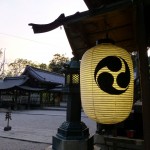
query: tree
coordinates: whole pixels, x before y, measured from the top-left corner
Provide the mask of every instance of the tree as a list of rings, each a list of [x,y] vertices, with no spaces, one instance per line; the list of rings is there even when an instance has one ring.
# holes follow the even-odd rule
[[[3,56],[2,47],[0,50],[0,79],[4,78],[5,73],[4,70],[5,60],[3,59],[2,61],[1,58]]]
[[[39,67],[37,67],[43,70],[48,70],[48,68],[46,64],[43,63],[39,64]]]
[[[2,54],[2,47],[0,50],[0,58]]]
[[[57,54],[54,55],[52,60],[50,62],[48,66],[49,70],[55,72],[61,73],[61,71],[63,64],[67,62],[68,60],[69,62],[69,58],[67,56],[66,58],[64,54],[61,55],[57,53]]]
[[[39,64],[35,63],[30,60],[18,58],[14,60],[15,61],[9,64],[8,65],[8,69],[7,76],[19,76],[24,70],[27,64],[28,65],[32,66],[38,68],[39,68],[43,70],[47,70],[56,72],[61,73],[61,71],[60,71],[64,63],[66,63],[69,59],[70,58],[63,56],[65,55],[55,54],[53,59],[50,62],[48,66],[47,65],[43,63]]]
[[[0,62],[0,73],[2,70],[2,64],[4,63]],[[3,52],[2,54],[2,49],[0,49],[0,57],[1,59]]]
[[[15,59],[14,62],[13,62],[8,65],[8,70],[10,71],[7,72],[7,76],[19,76],[24,70],[27,65],[29,65],[33,67],[39,68],[44,70],[48,70],[46,69],[48,68],[46,64],[43,63],[39,64],[35,63],[30,60],[18,58],[19,59]]]
[[[26,66],[27,65],[35,66],[35,67],[39,65],[37,65],[31,61],[30,60],[18,58],[19,59],[15,59],[14,62],[13,62],[8,65],[9,69],[9,73],[8,71],[7,76],[18,76],[22,73]]]

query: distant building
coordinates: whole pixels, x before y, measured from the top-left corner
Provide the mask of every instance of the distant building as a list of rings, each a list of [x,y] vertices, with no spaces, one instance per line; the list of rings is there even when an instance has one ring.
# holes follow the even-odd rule
[[[62,86],[63,88],[65,82],[65,78],[63,75],[56,73],[43,70],[34,67],[28,66],[27,65],[24,71],[20,76],[14,77],[7,77],[0,81],[0,107],[10,107],[13,109],[17,109],[28,108],[38,106],[42,107],[43,106],[59,106],[61,101],[62,101]]]

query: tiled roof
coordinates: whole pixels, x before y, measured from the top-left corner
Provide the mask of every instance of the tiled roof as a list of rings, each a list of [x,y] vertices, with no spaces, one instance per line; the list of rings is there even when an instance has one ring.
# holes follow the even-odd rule
[[[9,89],[14,87],[19,86],[26,82],[28,79],[28,77],[24,75],[20,76],[14,77],[7,77],[3,79],[5,80],[1,80],[0,84],[0,88],[1,90],[5,89]]]
[[[53,72],[51,72],[44,70],[39,69],[34,67],[28,66],[26,66],[25,70],[22,74],[22,75],[26,75],[27,73],[34,77],[35,78],[39,80],[44,82],[48,82],[60,84],[64,84],[65,82],[65,77],[63,75]]]
[[[5,80],[0,80],[0,90],[9,89],[16,87],[21,89],[33,91],[40,91],[45,89],[41,88],[36,88],[35,86],[35,88],[27,86],[24,85],[24,84],[30,77],[31,76],[36,79],[40,81],[41,82],[46,82],[50,84],[57,85],[57,86],[60,85],[62,87],[61,85],[64,85],[65,81],[65,77],[63,75],[56,73],[43,70],[33,67],[29,66],[28,66],[27,65],[24,71],[21,76],[13,77],[7,77],[3,79]]]

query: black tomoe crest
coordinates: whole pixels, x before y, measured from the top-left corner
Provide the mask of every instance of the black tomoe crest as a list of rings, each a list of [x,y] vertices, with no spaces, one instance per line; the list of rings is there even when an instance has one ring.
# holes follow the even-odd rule
[[[99,88],[105,92],[110,94],[117,95],[124,93],[128,88],[128,86],[130,82],[130,71],[127,63],[123,58],[115,56],[108,56],[101,60],[97,65],[95,69],[94,76],[95,81]],[[106,71],[99,74],[98,73],[102,68],[107,67],[110,71],[115,73],[116,72],[120,71],[122,67],[122,61],[124,64],[125,68],[125,72],[119,72],[119,74],[117,76],[116,81],[118,85],[121,89],[119,89],[119,90],[114,87],[113,86],[114,80],[114,76],[110,72],[106,72]]]

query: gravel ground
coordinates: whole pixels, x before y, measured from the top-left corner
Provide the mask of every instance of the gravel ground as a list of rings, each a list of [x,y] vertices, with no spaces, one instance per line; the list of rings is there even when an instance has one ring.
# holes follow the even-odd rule
[[[31,110],[29,111],[15,111],[11,113],[12,120],[10,120],[10,126],[17,128],[18,126],[18,128],[22,127],[20,128],[40,129],[44,129],[57,130],[57,129],[66,119],[66,112],[64,111],[39,110]],[[96,123],[90,119],[86,117],[82,117],[82,121],[89,127],[90,133],[95,133],[96,129]],[[5,113],[0,113],[0,125],[1,127],[5,127],[7,125],[7,121],[5,121]],[[84,116],[84,113],[81,114]]]
[[[28,134],[34,134],[31,136],[36,136],[40,133],[43,133],[43,131],[45,136],[45,131],[47,131],[49,135],[50,132],[49,131],[57,131],[58,127],[66,120],[66,112],[64,111],[44,110],[31,110],[29,111],[13,111],[11,115],[12,116],[12,120],[10,120],[10,126],[12,127],[12,131],[11,133],[12,135],[15,131],[19,134],[22,133],[22,136],[26,136]],[[45,150],[48,146],[49,148],[50,144],[45,144],[48,142],[38,143],[28,141],[24,141],[7,138],[3,138],[3,136],[1,136],[0,139],[0,150]],[[96,123],[85,116],[83,112],[82,115],[82,120],[89,128],[91,134],[95,133],[96,129]],[[3,132],[3,128],[7,125],[7,121],[5,121],[5,113],[1,112],[0,113],[0,128]],[[56,135],[56,133],[55,132],[50,136]],[[49,142],[47,143],[51,143],[53,142]],[[40,137],[39,135],[38,139]]]
[[[49,146],[51,145],[47,144],[41,143],[36,143],[24,141],[17,140],[5,138],[1,138],[0,136],[0,150],[44,150]]]

